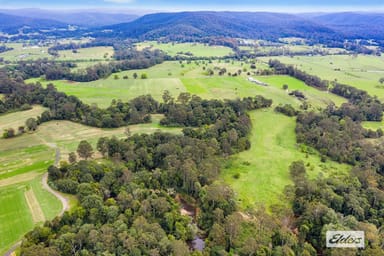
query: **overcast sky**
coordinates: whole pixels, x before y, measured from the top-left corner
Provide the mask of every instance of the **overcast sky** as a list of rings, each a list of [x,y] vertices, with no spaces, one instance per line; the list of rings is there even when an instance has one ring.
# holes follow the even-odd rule
[[[384,0],[192,0],[188,1],[184,0],[68,0],[64,1],[48,0],[34,0],[30,1],[24,0],[0,0],[0,8],[46,8],[67,8],[71,9],[88,8],[94,8],[129,9],[147,9],[170,10],[247,10],[251,11],[256,10],[268,10],[308,11],[322,11],[326,10],[330,11],[355,10],[365,11],[369,10],[378,11],[384,11]]]

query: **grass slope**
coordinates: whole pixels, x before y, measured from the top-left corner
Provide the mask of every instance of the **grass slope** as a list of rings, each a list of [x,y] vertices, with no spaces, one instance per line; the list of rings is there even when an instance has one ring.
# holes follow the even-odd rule
[[[34,118],[41,115],[48,108],[45,108],[41,106],[36,105],[30,110],[15,112],[3,115],[0,115],[0,132],[3,132],[3,130],[10,128],[17,130],[19,126],[25,126],[25,121],[29,118],[33,117]]]
[[[113,56],[114,52],[113,47],[91,47],[89,48],[82,48],[78,49],[74,52],[71,50],[63,50],[58,52],[60,56],[59,56],[58,60],[67,61],[76,61],[97,60],[110,60]]]
[[[289,166],[292,161],[303,160],[306,164],[309,177],[314,178],[320,175],[328,175],[332,173],[347,172],[351,167],[330,161],[322,163],[316,154],[311,154],[307,155],[299,150],[296,144],[295,130],[295,119],[276,113],[270,109],[268,110],[254,111],[250,113],[253,125],[253,130],[250,138],[251,142],[251,149],[241,153],[233,157],[222,173],[222,178],[233,187],[237,195],[240,205],[244,208],[251,207],[261,204],[268,206],[275,204],[284,203],[284,198],[283,191],[285,186],[292,183],[289,174]],[[237,173],[241,176],[237,179],[234,177]]]
[[[33,228],[33,222],[32,217],[30,214],[28,206],[25,200],[24,195],[25,186],[21,185],[17,185],[15,186],[0,188],[0,253],[2,256],[4,252],[18,240],[28,231]]]
[[[13,50],[1,53],[0,54],[0,58],[2,58],[6,61],[11,61],[30,60],[35,60],[45,58],[51,59],[53,57],[52,56],[48,54],[48,47],[32,46],[26,46],[22,43],[7,43],[6,46],[14,48],[13,49]]]
[[[13,139],[0,139],[0,143],[1,142],[5,141],[6,143],[1,143],[0,146],[0,179],[3,179],[30,172],[41,173],[45,172],[48,166],[53,163],[54,155],[54,150],[46,145],[31,145],[26,137],[30,135],[23,135],[25,136],[18,137],[17,140],[23,140],[24,144],[22,148],[9,149],[6,145],[9,145]]]
[[[369,94],[378,96],[379,99],[384,100],[384,85],[379,83],[379,79],[384,76],[384,56],[359,55],[355,56],[351,55],[330,55],[326,56],[299,56],[291,58],[292,57],[273,57],[283,62],[283,63],[295,65],[296,67],[318,77],[331,81],[337,80],[338,82],[348,84],[357,88],[367,91]],[[261,58],[266,61],[271,58]]]

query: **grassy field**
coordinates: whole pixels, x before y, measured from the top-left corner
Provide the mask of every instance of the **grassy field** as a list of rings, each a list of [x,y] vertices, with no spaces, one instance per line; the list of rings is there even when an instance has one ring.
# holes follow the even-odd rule
[[[2,58],[6,61],[13,61],[28,60],[32,60],[44,58],[53,58],[52,56],[48,54],[48,47],[32,46],[26,46],[21,43],[7,43],[6,46],[14,48],[13,49],[13,50],[2,53],[0,53],[0,58]]]
[[[264,97],[272,99],[275,105],[280,104],[291,104],[297,107],[303,103],[294,97],[288,95],[288,92],[282,89],[283,84],[289,84],[289,90],[299,90],[303,91],[313,107],[323,107],[333,101],[337,106],[346,101],[345,99],[329,93],[319,91],[311,87],[309,87],[300,81],[294,78],[286,76],[252,76],[255,78],[270,85],[268,86],[261,86],[250,82],[244,77],[217,77],[195,78],[182,78],[182,82],[190,93],[200,95],[207,98],[228,98],[245,97],[255,95],[263,95]]]
[[[0,146],[1,150],[0,151],[0,179],[10,178],[10,177],[30,172],[41,173],[46,171],[48,166],[53,163],[54,155],[54,150],[46,145],[31,145],[27,138],[28,134],[20,137],[24,140],[26,140],[25,147],[11,149],[6,146],[10,143],[12,139],[7,140],[4,146]],[[0,142],[4,142],[1,139]]]
[[[48,108],[45,108],[41,106],[36,105],[30,110],[16,112],[3,115],[0,115],[0,130],[1,134],[5,129],[11,128],[15,129],[16,132],[19,126],[25,126],[25,121],[29,118],[33,117],[34,118],[41,115]]]
[[[59,56],[58,60],[69,61],[74,61],[95,60],[110,60],[113,56],[114,52],[113,47],[91,47],[89,48],[83,48],[77,49],[75,53],[71,50],[63,50],[58,52],[60,56]]]
[[[285,202],[283,192],[285,186],[292,183],[289,174],[289,166],[292,161],[303,160],[306,164],[308,176],[314,178],[320,175],[327,175],[347,172],[351,167],[330,161],[322,163],[319,156],[315,154],[307,154],[300,151],[296,143],[294,119],[274,112],[270,109],[250,112],[253,125],[253,129],[251,137],[251,149],[232,157],[226,167],[222,172],[222,178],[234,188],[241,207],[246,208],[262,204],[268,207],[274,204],[280,204]],[[234,177],[236,174],[240,175],[238,179]]]
[[[384,85],[379,83],[380,78],[384,77],[384,57],[365,55],[360,55],[356,56],[350,55],[330,55],[326,56],[308,56],[286,57],[275,57],[284,63],[294,65],[298,68],[326,80],[333,81],[337,80],[338,82],[348,84],[360,89],[367,91],[370,95],[376,95],[380,100],[384,100]],[[271,58],[260,58],[265,61]]]
[[[41,179],[41,175],[30,181],[16,184],[10,186],[0,187],[0,255],[3,255],[7,249],[20,239],[27,232],[32,229],[35,224],[32,217],[31,211],[28,205],[25,195],[26,192],[33,194],[35,202],[39,205],[41,210],[40,215],[45,219],[51,219],[59,213],[61,208],[61,203],[52,195],[43,190],[40,185]]]
[[[52,81],[59,90],[71,95],[75,95],[88,104],[96,104],[101,107],[107,107],[113,99],[120,99],[125,101],[144,94],[151,94],[155,99],[160,100],[164,90],[170,91],[172,95],[176,96],[181,92],[187,91],[193,94],[196,94],[206,98],[231,98],[242,97],[259,94],[273,99],[275,103],[290,103],[296,106],[300,106],[301,102],[295,98],[287,95],[289,93],[281,89],[283,84],[289,84],[289,90],[299,89],[304,92],[314,107],[324,106],[331,101],[338,105],[346,101],[342,98],[325,92],[321,92],[313,88],[307,86],[298,80],[287,76],[252,76],[271,85],[267,87],[255,85],[247,80],[248,77],[247,72],[242,72],[241,76],[234,77],[226,75],[221,76],[217,75],[217,70],[224,68],[230,73],[234,73],[240,70],[250,70],[250,64],[243,63],[236,61],[232,62],[214,61],[211,63],[194,62],[188,63],[184,61],[181,65],[179,62],[166,62],[155,66],[145,70],[136,70],[126,71],[110,76],[109,78],[86,83],[77,83],[65,81]],[[143,72],[148,75],[149,79],[132,79],[134,72],[140,76]],[[215,70],[216,75],[212,76],[207,76],[202,68]],[[35,79],[31,79],[26,82],[33,82],[37,81],[47,85],[47,81]],[[126,75],[129,79],[121,79]],[[263,66],[258,63],[257,66]],[[114,79],[116,75],[118,79]]]
[[[152,41],[146,42],[135,45],[140,50],[148,47],[150,48],[159,49],[165,52],[171,56],[181,55],[185,55],[187,52],[191,54],[196,57],[220,57],[227,56],[233,54],[232,48],[221,46],[211,46],[203,44],[197,43],[159,43]]]

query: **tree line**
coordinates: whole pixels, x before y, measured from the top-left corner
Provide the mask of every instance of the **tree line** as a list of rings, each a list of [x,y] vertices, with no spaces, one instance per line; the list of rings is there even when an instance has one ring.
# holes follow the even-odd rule
[[[137,51],[130,49],[128,54],[123,56],[122,52],[119,56],[115,56],[118,60],[110,62],[105,64],[99,63],[81,70],[74,71],[70,70],[78,65],[74,63],[70,62],[59,62],[46,59],[31,61],[20,61],[16,66],[8,66],[7,69],[11,76],[21,79],[37,78],[43,76],[47,80],[58,80],[63,79],[72,81],[83,82],[95,81],[99,79],[106,78],[113,73],[134,69],[144,69],[161,63],[165,60],[165,56],[161,51],[157,50],[149,51],[151,50]]]

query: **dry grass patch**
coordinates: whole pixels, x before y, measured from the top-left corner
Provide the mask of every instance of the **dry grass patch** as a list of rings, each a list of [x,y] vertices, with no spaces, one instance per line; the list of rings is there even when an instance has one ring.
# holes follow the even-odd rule
[[[32,218],[35,223],[43,222],[45,221],[45,217],[43,212],[37,199],[32,189],[28,189],[24,194],[26,201],[32,216]]]

